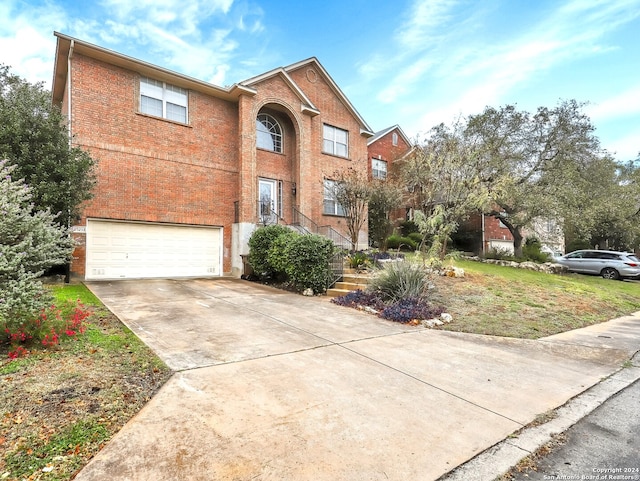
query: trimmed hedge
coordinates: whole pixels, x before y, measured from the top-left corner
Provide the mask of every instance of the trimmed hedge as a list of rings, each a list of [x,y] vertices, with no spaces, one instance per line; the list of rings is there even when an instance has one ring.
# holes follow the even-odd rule
[[[259,228],[252,235],[249,241],[250,252],[249,261],[258,277],[263,280],[268,279],[274,279],[278,281],[290,281],[294,288],[301,292],[310,288],[315,293],[325,292],[330,274],[329,261],[335,250],[333,242],[325,237],[317,235],[303,235],[281,225],[274,225]]]

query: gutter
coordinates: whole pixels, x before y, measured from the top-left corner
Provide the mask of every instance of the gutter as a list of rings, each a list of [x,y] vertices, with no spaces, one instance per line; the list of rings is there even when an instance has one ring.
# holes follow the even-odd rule
[[[67,62],[67,94],[68,110],[67,114],[68,120],[68,127],[69,145],[71,148],[72,140],[72,81],[71,60],[72,60],[75,43],[75,39],[71,39]]]

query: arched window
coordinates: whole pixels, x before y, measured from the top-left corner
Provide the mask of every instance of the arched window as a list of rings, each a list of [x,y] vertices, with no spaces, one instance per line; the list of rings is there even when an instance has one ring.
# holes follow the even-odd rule
[[[256,144],[258,148],[268,150],[279,153],[282,153],[282,130],[279,123],[275,118],[268,114],[258,114],[256,122]]]

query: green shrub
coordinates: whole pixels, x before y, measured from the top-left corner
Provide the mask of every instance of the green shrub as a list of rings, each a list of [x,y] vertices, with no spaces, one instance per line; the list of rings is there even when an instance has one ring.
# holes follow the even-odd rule
[[[402,299],[422,299],[426,297],[426,292],[429,281],[428,271],[420,264],[406,261],[393,261],[385,264],[384,268],[380,269],[370,280],[369,285],[369,290],[376,293],[384,300],[390,302],[396,302]]]
[[[248,242],[250,250],[249,257],[249,262],[257,275],[261,277],[268,277],[274,275],[276,272],[269,261],[269,252],[271,245],[276,238],[281,235],[292,231],[284,226],[278,225],[272,225],[259,228],[254,232]]]
[[[387,239],[387,248],[390,249],[413,250],[417,250],[418,244],[414,240],[408,237],[402,237],[394,234]]]
[[[34,211],[31,189],[21,181],[11,178],[16,166],[10,166],[4,161],[0,161],[0,331],[0,343],[8,338],[12,343],[25,341],[29,338],[37,338],[33,331],[41,311],[51,305],[52,296],[38,278],[47,269],[56,265],[63,264],[70,258],[73,247],[73,242],[66,229],[59,226],[56,222],[53,214],[47,211]]]
[[[291,238],[290,242],[285,247],[284,254],[287,260],[286,273],[296,289],[300,291],[310,288],[316,293],[320,293],[326,290],[327,285],[330,274],[329,261],[334,252],[335,247],[332,241],[322,236],[316,235],[302,235]]]
[[[526,260],[541,263],[547,262],[549,259],[549,254],[541,251],[542,245],[538,239],[534,237],[528,237],[523,247],[523,256]]]
[[[510,251],[506,249],[498,248],[492,248],[486,252],[484,257],[487,259],[506,260],[512,261],[516,261],[514,254]]]
[[[366,252],[362,251],[355,251],[357,252],[352,252],[348,254],[346,258],[348,262],[350,267],[354,269],[361,269],[366,267],[371,264],[371,258]]]
[[[418,232],[411,232],[407,237],[413,241],[416,245],[416,246],[420,246],[424,238],[422,234]]]
[[[419,233],[420,231],[418,225],[414,221],[406,220],[401,222],[399,226],[401,237],[409,237],[410,234],[415,233]]]
[[[290,229],[287,229],[282,232],[273,240],[267,253],[267,259],[271,269],[272,269],[272,276],[282,280],[286,279],[287,275],[286,273],[289,260],[286,251],[287,246],[296,238],[302,235]]]
[[[567,244],[566,251],[567,253],[572,252],[578,250],[586,249],[590,249],[591,245],[589,241],[584,239],[575,239],[573,240]]]

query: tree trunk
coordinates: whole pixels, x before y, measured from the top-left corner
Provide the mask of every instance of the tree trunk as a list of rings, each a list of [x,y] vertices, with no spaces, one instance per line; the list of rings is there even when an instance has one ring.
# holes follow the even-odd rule
[[[522,235],[520,226],[513,226],[512,234],[514,239],[513,241],[514,245],[514,253],[515,257],[522,257],[523,252],[522,249],[523,236]]]

